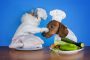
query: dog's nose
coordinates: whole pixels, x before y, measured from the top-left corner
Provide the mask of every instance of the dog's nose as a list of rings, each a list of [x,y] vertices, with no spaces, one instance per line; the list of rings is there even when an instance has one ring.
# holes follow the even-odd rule
[[[53,35],[43,32],[42,35],[43,36],[47,38],[51,37]]]
[[[45,37],[45,32],[43,32],[42,35],[43,36]]]

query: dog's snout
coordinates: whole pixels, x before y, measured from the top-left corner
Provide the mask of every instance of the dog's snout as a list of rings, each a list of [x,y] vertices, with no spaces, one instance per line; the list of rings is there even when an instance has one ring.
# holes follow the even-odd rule
[[[45,37],[45,32],[43,32],[42,35],[43,36]]]

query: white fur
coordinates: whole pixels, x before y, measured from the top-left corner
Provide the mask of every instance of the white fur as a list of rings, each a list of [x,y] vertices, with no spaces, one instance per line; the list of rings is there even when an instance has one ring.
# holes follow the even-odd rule
[[[65,37],[68,38],[76,42],[77,42],[77,38],[73,32],[68,28],[69,33],[67,33],[69,34]],[[61,40],[61,36],[60,38],[57,34],[55,37],[55,40]]]
[[[56,20],[56,21],[60,22],[66,17],[66,13],[65,12],[61,10],[56,9],[51,11],[50,12],[51,17],[52,15],[52,20]],[[77,38],[73,32],[68,28],[69,33],[68,34],[66,37],[76,42],[77,42]],[[55,40],[61,40],[61,36],[60,38],[57,34],[55,37]]]
[[[18,29],[17,30],[14,36],[10,45],[8,46],[11,48],[15,48],[20,47],[27,48],[34,47],[38,45],[40,45],[40,46],[44,43],[42,39],[41,38],[34,35],[36,33],[45,32],[43,31],[48,32],[48,29],[46,28],[39,28],[38,25],[40,24],[41,18],[44,19],[48,18],[47,17],[46,11],[45,10],[41,8],[37,8],[37,11],[38,15],[37,13],[38,18],[34,16],[33,16],[29,13],[25,13],[22,17],[22,22]]]

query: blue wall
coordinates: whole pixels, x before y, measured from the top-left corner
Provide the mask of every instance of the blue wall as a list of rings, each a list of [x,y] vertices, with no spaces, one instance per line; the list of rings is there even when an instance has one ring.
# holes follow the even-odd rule
[[[46,9],[48,14],[49,15],[49,11],[53,9],[61,9],[65,11],[67,15],[67,18],[63,20],[63,23],[69,27],[76,35],[78,39],[78,42],[84,42],[86,46],[90,46],[90,5],[89,0],[0,0],[0,46],[8,46],[10,44],[11,40],[11,39],[13,36],[16,30],[20,24],[20,22],[22,14],[24,14],[26,12],[39,7]],[[48,39],[45,38],[40,35],[42,34],[35,34],[41,37],[45,42],[44,46],[48,46],[52,44],[54,39],[54,36]],[[47,23],[52,19],[50,18],[52,17],[48,16],[48,19],[45,21],[43,22],[42,20],[40,27],[45,27]]]

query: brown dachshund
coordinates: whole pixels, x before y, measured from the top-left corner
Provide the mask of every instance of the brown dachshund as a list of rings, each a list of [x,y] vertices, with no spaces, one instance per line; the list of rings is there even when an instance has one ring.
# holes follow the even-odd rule
[[[53,34],[57,34],[56,35],[54,40],[62,40],[60,39],[65,37],[70,39],[76,42],[77,42],[77,38],[73,32],[71,30],[61,23],[64,18],[66,17],[66,13],[64,11],[57,9],[50,11],[50,15],[52,16],[52,21],[49,22],[47,26],[47,27],[49,30],[49,32],[43,32],[42,35],[47,38],[51,37]]]
[[[62,38],[67,36],[68,35],[68,31],[66,26],[65,26],[61,23],[55,20],[53,20],[49,22],[47,26],[47,27],[49,30],[49,32],[43,32],[42,35],[47,38],[51,37],[53,34],[57,34]]]

